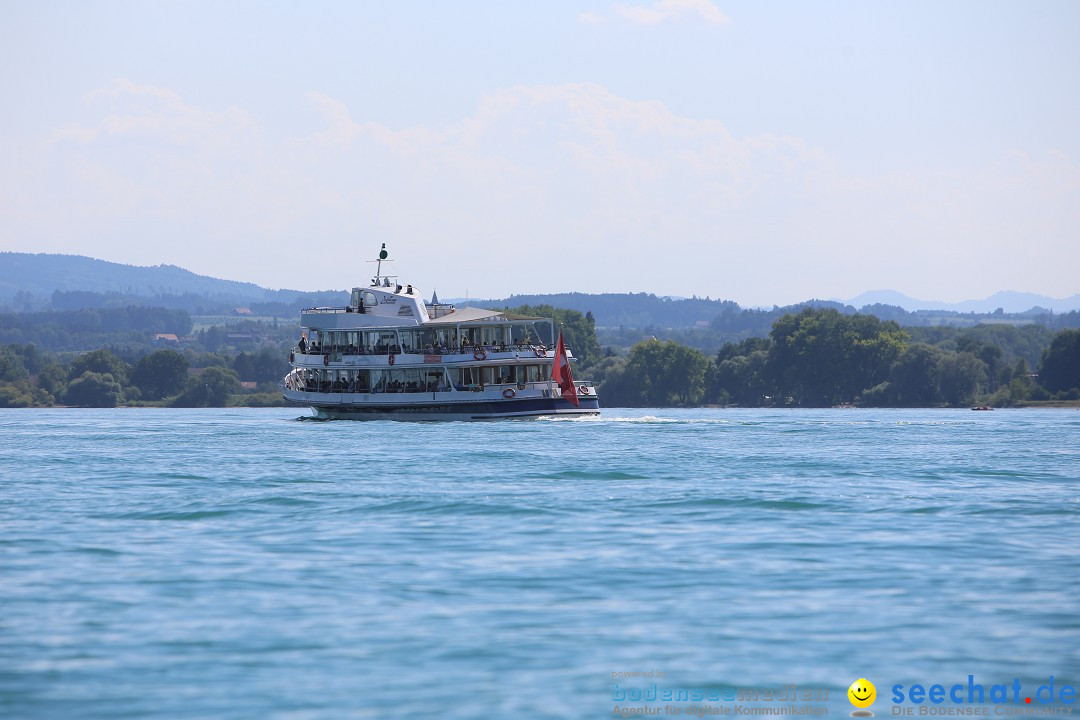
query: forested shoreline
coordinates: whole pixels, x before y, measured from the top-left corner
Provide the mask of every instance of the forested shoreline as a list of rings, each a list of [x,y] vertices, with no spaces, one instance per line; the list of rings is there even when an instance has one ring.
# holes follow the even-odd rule
[[[592,378],[599,381],[601,397],[606,406],[652,407],[657,406],[731,405],[749,407],[960,407],[974,404],[1003,407],[1053,401],[1080,401],[1080,331],[1068,329],[1052,333],[1036,326],[983,325],[957,331],[909,328],[871,316],[808,308],[797,314],[787,314],[774,323],[768,336],[724,344],[713,357],[673,340],[649,340],[635,345],[626,357],[608,356],[593,367]]]
[[[710,353],[676,339],[649,337],[630,346],[601,345],[593,313],[542,305],[526,305],[505,309],[518,314],[555,318],[576,358],[575,377],[596,383],[604,407],[729,406],[756,407],[960,407],[973,404],[1006,407],[1035,403],[1080,401],[1080,329],[1053,329],[1038,322],[983,324],[967,327],[910,327],[874,315],[810,306],[775,317],[767,332],[724,343]],[[288,351],[300,334],[294,320],[230,320],[228,325],[208,324],[181,309],[133,307],[0,314],[0,407],[145,405],[183,407],[282,404],[278,384],[288,369]]]

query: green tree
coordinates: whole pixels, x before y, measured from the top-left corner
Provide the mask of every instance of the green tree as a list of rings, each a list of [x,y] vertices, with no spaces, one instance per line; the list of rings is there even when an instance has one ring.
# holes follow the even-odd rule
[[[940,350],[924,343],[915,343],[904,348],[890,370],[891,404],[906,406],[929,406],[940,402],[938,394],[938,374],[944,353]]]
[[[987,380],[988,371],[986,363],[970,352],[960,352],[944,356],[939,364],[938,377],[938,391],[942,400],[953,406],[959,406],[971,403],[977,393],[981,391]]]
[[[807,308],[797,315],[786,315],[775,322],[770,336],[772,343],[768,355],[767,369],[770,377],[782,394],[794,397],[797,405],[826,406],[853,401],[863,390],[879,385],[887,379],[889,370],[904,346],[906,335],[895,322],[884,322],[870,315],[844,315],[833,309],[826,310]]]
[[[171,404],[175,407],[225,407],[229,394],[240,391],[239,380],[234,370],[215,366],[207,368],[199,374],[190,377],[184,390]]]
[[[187,376],[188,363],[184,356],[174,350],[161,350],[145,356],[138,361],[132,375],[133,382],[139,389],[143,398],[154,400],[179,393],[184,387]]]
[[[598,387],[598,391],[603,403],[606,407],[629,407],[642,405],[640,389],[632,384],[626,370],[626,358],[618,357],[608,357],[596,366],[592,378]]]
[[[0,347],[0,382],[13,382],[21,380],[28,379],[29,375],[21,357],[10,347]]]
[[[242,380],[251,380],[262,383],[279,381],[289,370],[289,365],[287,360],[288,352],[272,347],[264,347],[254,353],[240,352],[233,360],[232,366]]]
[[[722,360],[714,365],[710,374],[710,396],[718,402],[735,404],[745,406],[758,406],[772,404],[775,392],[770,385],[766,369],[767,351],[758,349],[744,355],[738,355]]]
[[[1035,388],[1029,369],[1025,360],[1022,358],[1017,361],[1015,368],[1006,368],[1007,372],[1002,373],[1001,386],[986,402],[986,404],[1004,407],[1016,405],[1027,401],[1032,398]]]
[[[8,383],[0,383],[0,407],[11,408],[20,408],[31,407],[37,404],[33,395],[28,386],[24,384]]]
[[[111,374],[86,371],[71,381],[63,395],[63,401],[67,404],[82,407],[116,407],[123,399],[122,387]]]
[[[49,362],[42,367],[37,376],[37,383],[39,388],[54,397],[60,397],[65,389],[67,381],[67,373],[58,362]]]
[[[1080,388],[1080,330],[1062,330],[1054,335],[1049,346],[1044,352],[1039,366],[1038,380],[1041,385],[1051,392],[1064,392],[1074,388]]]
[[[699,351],[673,341],[661,342],[656,339],[637,344],[631,352],[620,380],[624,388],[628,405],[654,407],[699,405],[704,395],[706,370],[710,361]]]
[[[12,345],[0,348],[0,407],[26,407],[51,405],[55,399],[51,393],[39,386],[35,387],[31,373],[43,371],[41,364],[44,360],[33,345]]]
[[[987,367],[987,377],[991,392],[1002,377],[1002,371],[1007,371],[1004,354],[1000,346],[992,342],[981,342],[972,332],[965,332],[958,337],[956,341],[957,351],[970,353],[985,363]]]
[[[17,351],[17,346],[12,347],[0,347],[0,407],[29,407],[35,404],[32,391],[29,374],[20,355]]]
[[[78,378],[87,372],[111,375],[114,380],[122,385],[128,384],[128,367],[121,359],[107,349],[100,349],[85,353],[76,359],[69,370],[68,376],[69,381]]]
[[[768,338],[748,338],[739,342],[725,343],[717,353],[714,363],[709,366],[706,377],[706,396],[710,402],[748,406],[771,404],[773,392],[766,373],[765,362],[771,342]]]

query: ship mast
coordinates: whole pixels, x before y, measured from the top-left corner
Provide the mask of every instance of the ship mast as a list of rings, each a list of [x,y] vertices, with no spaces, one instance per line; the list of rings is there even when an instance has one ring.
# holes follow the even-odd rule
[[[381,263],[388,258],[388,253],[386,249],[386,244],[382,243],[380,252],[376,261],[377,263],[377,268],[376,275],[372,281],[372,286],[378,286],[382,277],[381,274]]]

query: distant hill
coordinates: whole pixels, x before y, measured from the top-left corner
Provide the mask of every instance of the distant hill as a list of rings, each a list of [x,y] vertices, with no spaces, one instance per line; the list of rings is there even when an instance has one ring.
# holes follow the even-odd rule
[[[504,299],[470,300],[469,305],[493,309],[526,305],[550,305],[555,307],[593,313],[599,326],[608,327],[643,327],[651,325],[678,327],[691,327],[698,323],[706,324],[725,309],[738,306],[732,301],[691,298],[677,300],[644,293],[606,293],[600,294],[565,293],[559,294],[515,295]]]
[[[234,305],[254,306],[262,304],[267,312],[292,312],[295,307],[347,302],[348,292],[307,293],[295,290],[272,290],[250,283],[207,277],[173,265],[135,266],[105,261],[77,255],[39,254],[4,252],[0,254],[0,307],[8,306],[16,310],[49,308],[62,309],[114,306],[139,302],[192,311]]]
[[[234,306],[245,306],[257,315],[294,318],[300,308],[321,305],[340,305],[348,302],[347,290],[306,293],[295,290],[271,290],[249,283],[206,277],[172,265],[144,267],[109,262],[82,256],[4,252],[0,254],[0,307],[17,311],[123,307],[134,304],[185,310],[198,316],[231,311]],[[593,313],[598,328],[708,328],[755,333],[784,312],[796,312],[805,307],[833,307],[848,314],[860,311],[911,326],[953,325],[968,326],[981,322],[1042,323],[1049,325],[1059,323],[1061,314],[1080,309],[1080,294],[1063,300],[1030,293],[1000,292],[984,300],[950,304],[916,300],[894,291],[885,290],[861,294],[847,303],[819,300],[768,309],[744,309],[732,301],[707,298],[669,298],[647,293],[579,293],[516,295],[504,299],[470,300],[471,306],[497,308],[525,305],[545,305]]]
[[[120,264],[76,255],[38,254],[3,252],[0,256],[0,299],[11,298],[19,290],[39,296],[49,296],[56,290],[66,291],[113,292],[142,297],[152,297],[156,295],[181,295],[188,293],[239,301],[272,300],[281,292],[294,294],[298,291],[272,291],[251,283],[217,279],[200,275],[173,265],[162,265],[149,267]]]
[[[956,303],[948,303],[940,301],[929,301],[914,299],[894,290],[879,290],[863,293],[847,301],[850,305],[860,308],[872,305],[886,305],[900,307],[910,312],[925,310],[942,310],[966,313],[993,313],[1000,307],[1005,313],[1025,313],[1033,309],[1038,309],[1060,313],[1080,310],[1080,294],[1061,299],[1053,298],[1040,294],[1012,291],[1000,291],[983,300],[969,300]]]

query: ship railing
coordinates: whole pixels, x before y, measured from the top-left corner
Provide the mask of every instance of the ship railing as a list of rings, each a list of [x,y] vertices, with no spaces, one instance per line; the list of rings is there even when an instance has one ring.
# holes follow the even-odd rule
[[[473,354],[477,352],[494,353],[530,352],[534,353],[541,352],[547,352],[548,348],[541,344],[514,343],[510,344],[482,345],[441,346],[437,347],[429,345],[423,348],[407,348],[402,351],[406,354],[443,355],[466,354]]]
[[[498,353],[532,353],[539,357],[544,357],[551,350],[543,345],[521,344],[487,345],[465,345],[452,347],[448,346],[416,348],[393,346],[360,347],[355,345],[343,346],[309,346],[303,351],[297,346],[293,346],[291,351],[296,355],[307,355],[318,356],[329,355],[336,360],[343,356],[386,355],[390,354],[429,355],[468,355],[480,352],[491,354]],[[568,356],[573,357],[572,352],[568,349]]]
[[[351,313],[367,314],[362,305],[359,308],[351,306],[327,307],[322,307],[304,308],[301,312],[305,314],[328,314]]]
[[[309,392],[327,394],[404,394],[446,392],[452,389],[459,392],[481,392],[488,389],[515,388],[520,391],[528,389],[548,389],[548,380],[532,381],[525,383],[514,383],[510,382],[487,384],[441,384],[437,382],[419,383],[414,382],[397,385],[378,385],[372,388],[364,384],[336,381],[307,379],[291,373],[285,378],[284,384],[285,388],[301,392]],[[588,385],[592,387],[591,381]]]
[[[310,355],[317,356],[328,355],[339,358],[343,355],[378,355],[401,354],[402,350],[398,346],[365,348],[353,345],[345,346],[334,346],[327,347],[309,346],[303,353],[297,345],[292,348],[292,352],[297,355]]]

